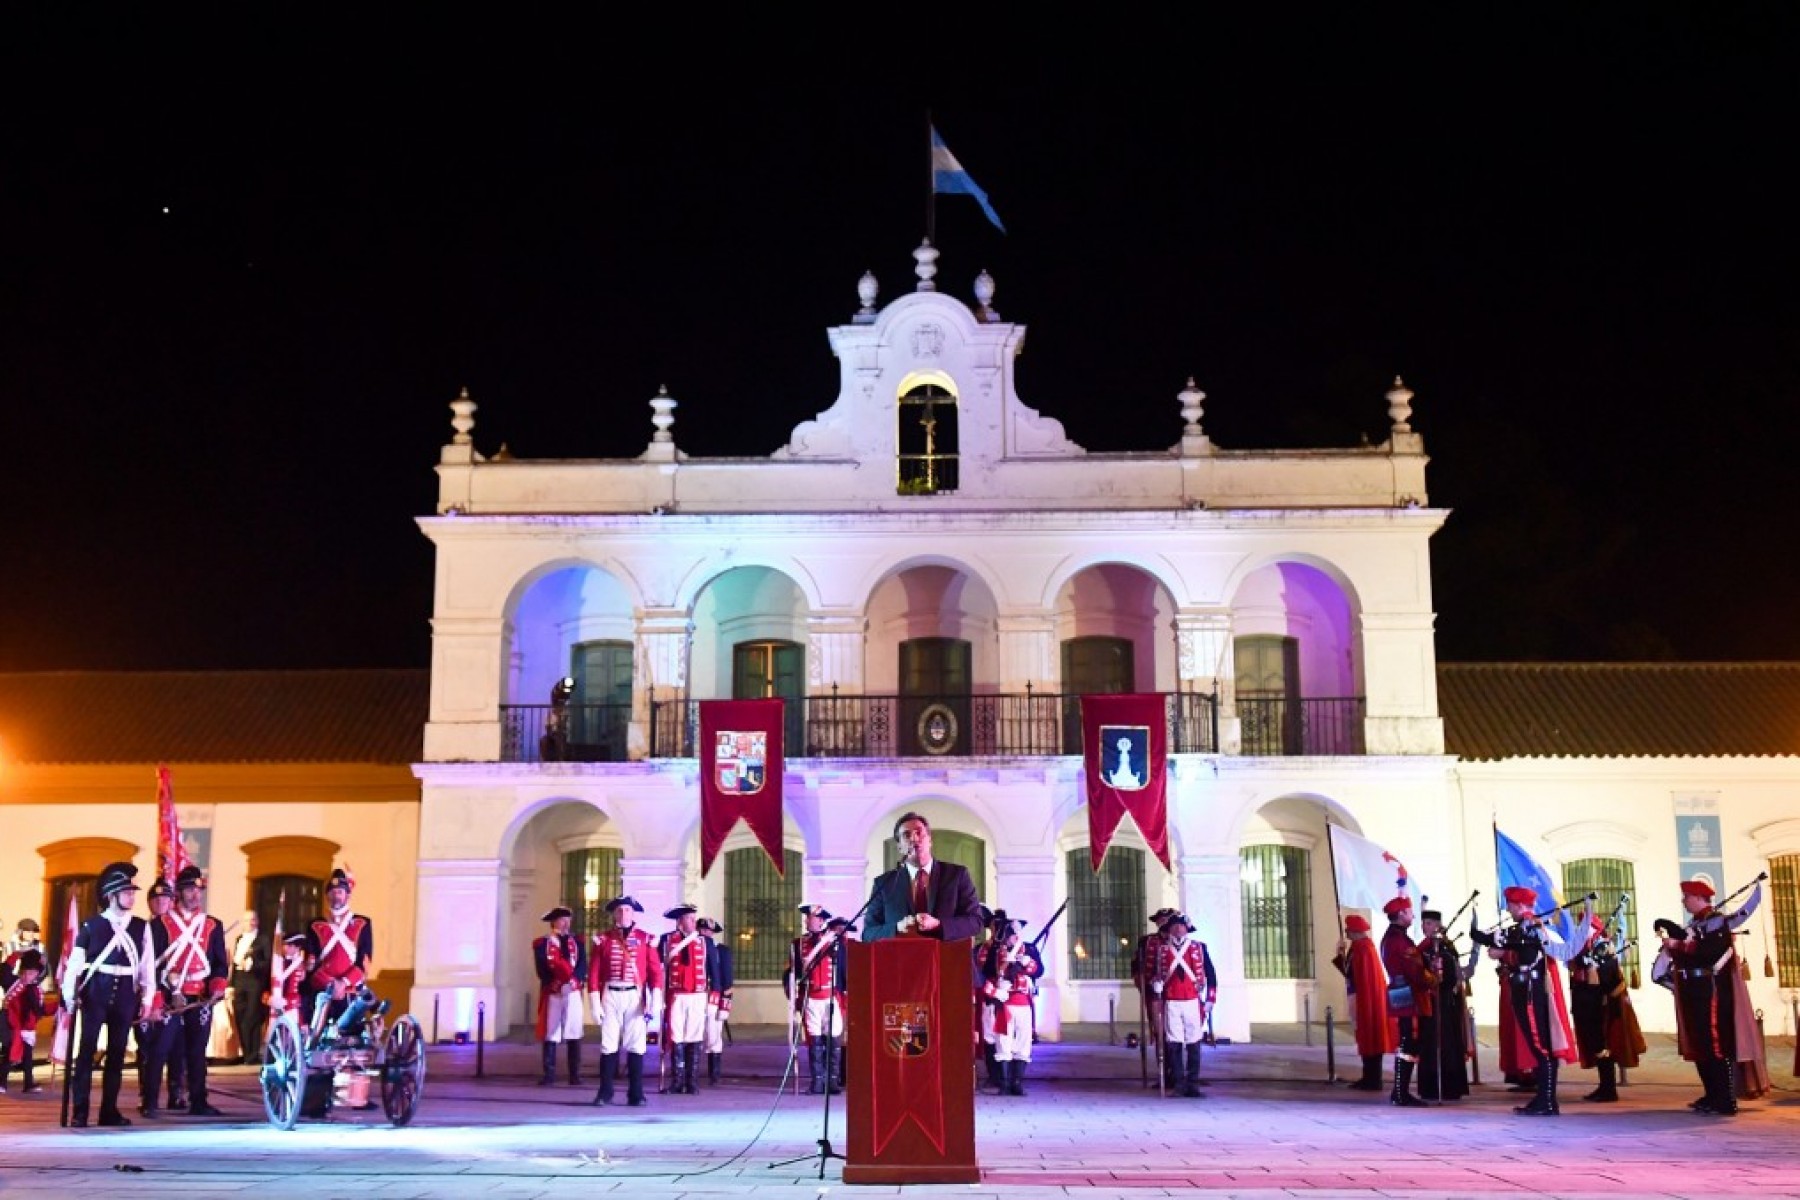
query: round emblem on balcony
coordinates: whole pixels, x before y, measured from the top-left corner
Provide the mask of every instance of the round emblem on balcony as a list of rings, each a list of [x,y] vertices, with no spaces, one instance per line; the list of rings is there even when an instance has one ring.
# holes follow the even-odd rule
[[[916,726],[917,739],[922,749],[929,755],[943,755],[951,752],[957,743],[959,728],[955,712],[948,706],[940,702],[931,704],[920,713]]]

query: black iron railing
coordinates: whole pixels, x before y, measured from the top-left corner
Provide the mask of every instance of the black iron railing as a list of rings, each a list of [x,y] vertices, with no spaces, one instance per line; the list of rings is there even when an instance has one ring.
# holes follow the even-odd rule
[[[630,704],[546,705],[502,705],[502,762],[621,762],[627,759],[627,737],[631,714]]]
[[[1272,698],[1238,696],[1236,708],[1241,722],[1241,754],[1245,756],[1321,756],[1358,755],[1363,753],[1364,697],[1306,699]]]
[[[1019,694],[898,696],[833,694],[806,697],[798,730],[791,721],[783,749],[787,758],[862,758],[1080,755],[1079,696],[1027,691]],[[1171,753],[1215,753],[1218,744],[1216,701],[1210,694],[1180,693],[1164,695]],[[671,700],[652,703],[650,757],[693,757],[697,754],[699,700]]]

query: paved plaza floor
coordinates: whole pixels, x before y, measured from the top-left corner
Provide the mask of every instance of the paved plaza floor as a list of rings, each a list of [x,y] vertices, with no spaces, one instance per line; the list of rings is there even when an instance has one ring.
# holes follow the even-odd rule
[[[976,1104],[980,1184],[853,1187],[842,1183],[839,1160],[820,1160],[820,1137],[845,1150],[844,1104],[816,1097],[776,1091],[787,1057],[781,1030],[744,1029],[726,1056],[726,1079],[696,1096],[652,1095],[648,1108],[591,1107],[593,1086],[538,1088],[536,1046],[503,1044],[485,1048],[479,1076],[473,1047],[432,1047],[425,1097],[413,1126],[391,1129],[379,1112],[342,1114],[281,1133],[264,1123],[253,1070],[215,1067],[215,1101],[229,1115],[214,1119],[167,1118],[122,1129],[61,1130],[55,1092],[0,1097],[0,1195],[250,1194],[317,1198],[617,1195],[621,1197],[883,1195],[980,1197],[1334,1196],[1800,1197],[1800,1109],[1791,1038],[1770,1039],[1773,1092],[1732,1119],[1694,1115],[1685,1107],[1699,1089],[1667,1038],[1652,1036],[1652,1052],[1615,1105],[1583,1103],[1593,1073],[1565,1071],[1560,1120],[1515,1117],[1489,1045],[1482,1050],[1482,1082],[1466,1101],[1422,1109],[1395,1109],[1382,1094],[1357,1093],[1327,1081],[1323,1038],[1308,1046],[1296,1027],[1258,1027],[1254,1042],[1207,1049],[1204,1100],[1164,1098],[1142,1084],[1137,1051],[1109,1044],[1105,1027],[1069,1029],[1067,1041],[1039,1046],[1024,1099],[982,1095]],[[1355,1076],[1354,1056],[1338,1044],[1340,1073]]]

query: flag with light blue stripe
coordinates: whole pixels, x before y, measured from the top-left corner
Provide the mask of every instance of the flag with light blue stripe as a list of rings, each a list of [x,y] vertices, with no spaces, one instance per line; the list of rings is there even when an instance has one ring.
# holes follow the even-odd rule
[[[933,191],[937,194],[965,194],[974,198],[992,224],[1004,234],[1005,229],[983,189],[977,184],[949,150],[933,125],[930,132]]]
[[[1504,890],[1509,887],[1518,886],[1530,888],[1537,893],[1539,911],[1561,903],[1558,889],[1551,876],[1521,845],[1496,828],[1494,830],[1496,853],[1496,871],[1504,910]],[[1566,943],[1572,943],[1578,948],[1587,942],[1585,931],[1578,932],[1578,916],[1569,909],[1563,909],[1545,922],[1559,933]]]

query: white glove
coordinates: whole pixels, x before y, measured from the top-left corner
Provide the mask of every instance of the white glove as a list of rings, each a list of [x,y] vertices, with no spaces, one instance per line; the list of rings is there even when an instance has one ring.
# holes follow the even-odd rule
[[[1153,994],[1160,995],[1163,990],[1163,982],[1159,980],[1153,980],[1151,984],[1151,989]]]

